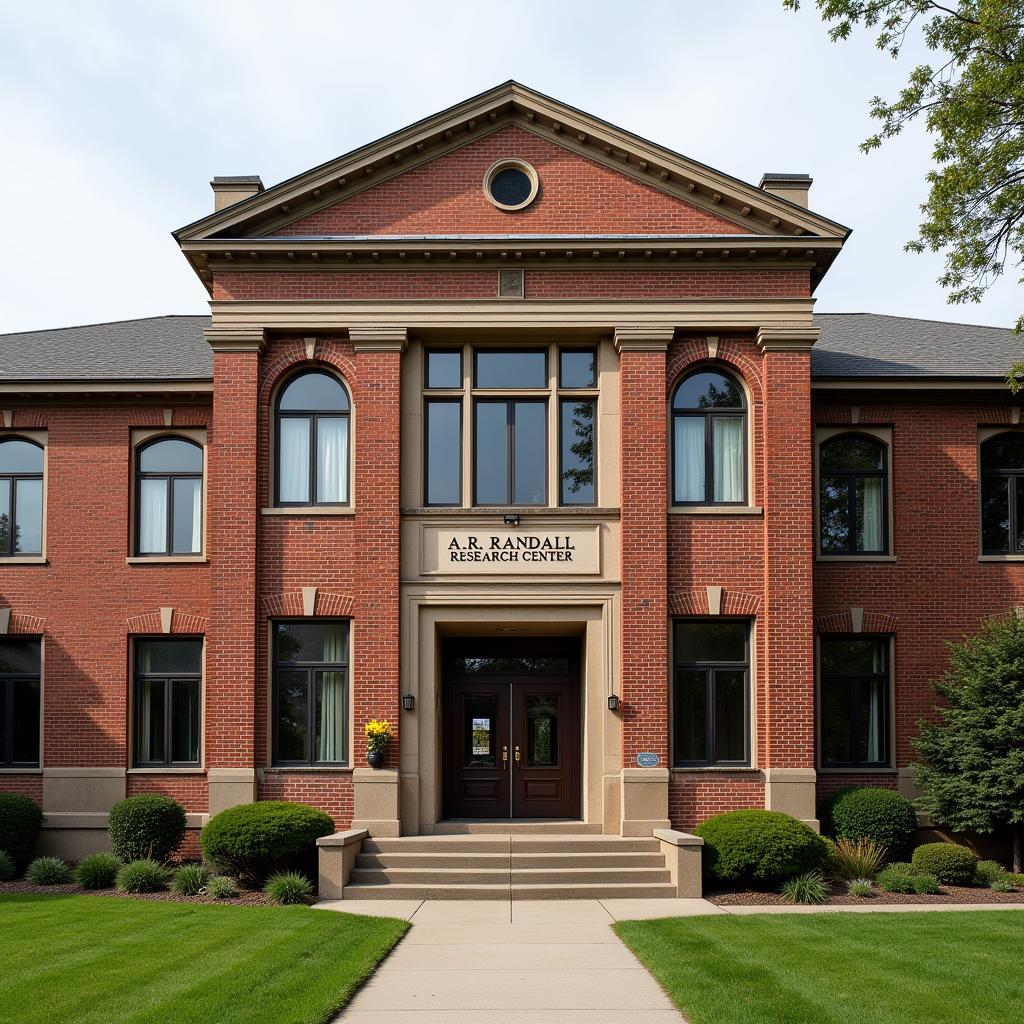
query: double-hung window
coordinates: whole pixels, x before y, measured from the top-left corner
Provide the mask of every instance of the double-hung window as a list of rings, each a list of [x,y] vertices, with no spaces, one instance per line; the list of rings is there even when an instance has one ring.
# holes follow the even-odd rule
[[[890,766],[890,690],[889,637],[821,637],[819,644],[820,697],[819,706],[820,761],[823,768],[877,768]]]
[[[38,555],[42,552],[43,490],[44,451],[41,445],[18,437],[0,441],[0,556]]]
[[[138,450],[136,471],[137,487],[136,554],[140,556],[196,555],[202,552],[203,522],[203,448],[192,441],[178,438],[164,438],[142,446]]]
[[[197,767],[200,763],[201,711],[202,707],[202,639],[175,637],[156,639],[139,639],[135,645],[136,660],[134,697],[135,723],[134,762],[136,767]]]
[[[674,763],[677,767],[744,766],[750,763],[750,684],[749,623],[741,620],[715,619],[676,620],[673,629],[673,715]]]
[[[274,764],[289,766],[343,765],[348,764],[348,720],[349,625],[346,621],[304,621],[276,621],[273,626],[274,667],[273,674],[273,756]]]
[[[41,641],[37,639],[18,639],[0,638],[0,768],[37,768],[40,764],[41,675]]]
[[[980,446],[981,496],[981,539],[982,553],[990,555],[1009,554],[1024,554],[1024,432],[1010,431],[997,434],[983,441]]]

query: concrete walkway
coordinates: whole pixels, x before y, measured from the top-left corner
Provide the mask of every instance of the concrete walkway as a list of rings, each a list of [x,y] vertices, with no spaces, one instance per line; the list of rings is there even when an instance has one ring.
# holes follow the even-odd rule
[[[646,915],[642,906],[609,909],[602,901],[411,901],[353,901],[318,904],[320,908],[407,918],[414,927],[336,1020],[349,1024],[610,1024],[641,1017],[646,1024],[682,1024],[684,1019],[658,985],[609,927],[621,912],[625,916],[671,916],[685,910],[681,906]],[[622,900],[607,904],[701,904],[700,900]]]

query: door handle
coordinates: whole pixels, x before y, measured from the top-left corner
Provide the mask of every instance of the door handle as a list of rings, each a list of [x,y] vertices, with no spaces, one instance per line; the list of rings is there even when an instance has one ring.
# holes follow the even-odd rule
[[[508,766],[508,761],[509,757],[508,752],[508,747],[503,745],[502,752],[502,766],[503,770],[507,770]]]
[[[515,746],[514,751],[514,757],[516,765],[520,764],[521,758],[520,746]]]

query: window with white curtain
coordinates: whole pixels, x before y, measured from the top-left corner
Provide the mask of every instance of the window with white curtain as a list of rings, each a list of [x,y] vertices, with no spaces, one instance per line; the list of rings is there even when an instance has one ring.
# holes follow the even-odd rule
[[[819,500],[820,554],[825,555],[847,555],[886,554],[888,550],[888,516],[887,445],[877,438],[862,434],[849,433],[831,437],[819,445]]]
[[[280,506],[347,505],[349,501],[350,421],[350,401],[346,389],[336,377],[323,371],[310,371],[292,378],[279,394],[276,409],[276,503]]]
[[[747,405],[743,389],[734,377],[716,370],[700,370],[685,378],[676,389],[672,403],[672,492],[674,505],[744,505],[747,501],[746,445],[747,425]]]
[[[137,456],[136,483],[136,555],[143,556],[193,555],[202,553],[203,479],[203,449],[198,443],[181,438],[163,438],[140,447]]]
[[[343,765],[348,763],[348,709],[349,627],[346,621],[303,621],[274,622],[273,721],[273,761],[279,765]]]
[[[820,757],[821,767],[891,767],[889,732],[890,728],[890,700],[889,637],[822,637],[820,641],[820,688],[819,711]]]

